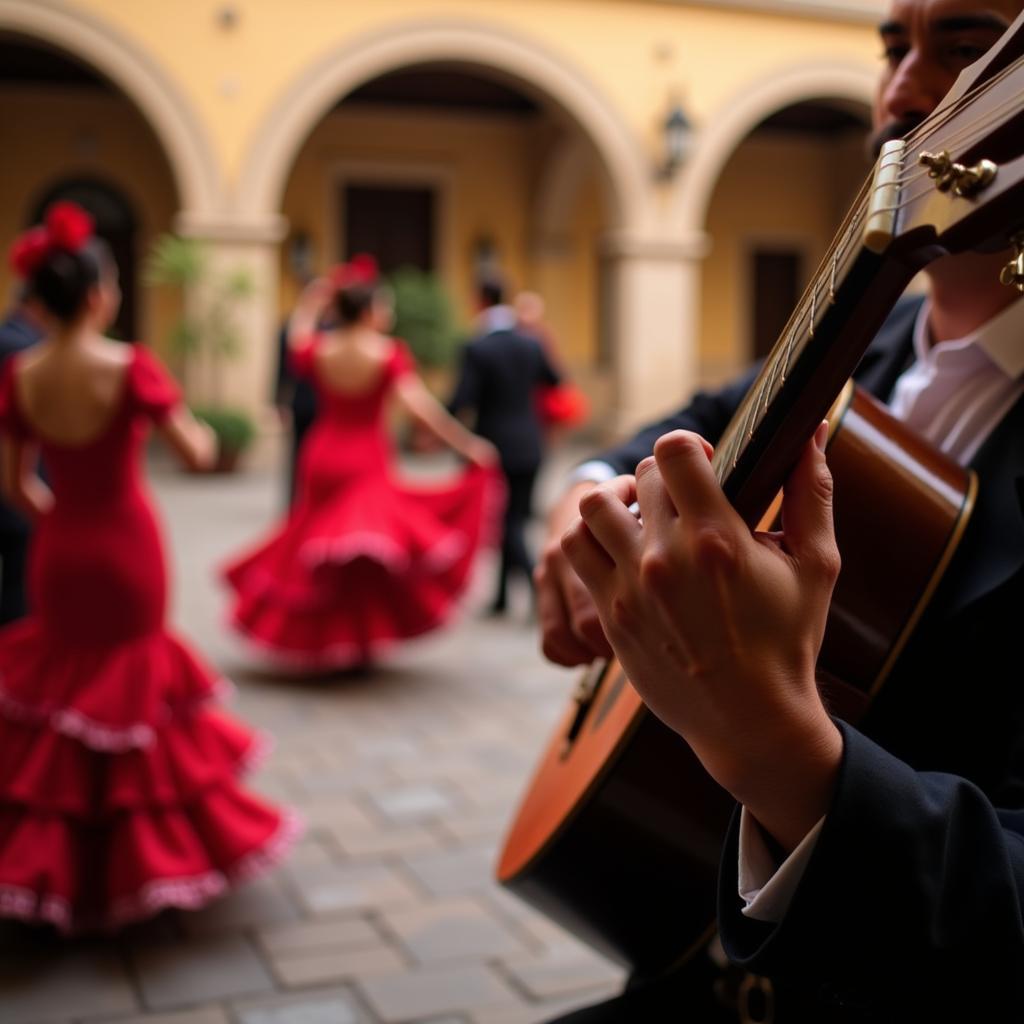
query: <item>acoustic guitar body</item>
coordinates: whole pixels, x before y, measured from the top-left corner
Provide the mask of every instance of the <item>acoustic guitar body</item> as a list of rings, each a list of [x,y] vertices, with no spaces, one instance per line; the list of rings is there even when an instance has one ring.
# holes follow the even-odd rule
[[[557,728],[508,832],[497,871],[500,882],[604,954],[639,973],[656,973],[685,958],[702,945],[714,930],[716,883],[723,837],[734,807],[732,799],[711,780],[686,743],[647,710],[616,662],[594,664],[582,681],[576,698]],[[925,444],[870,397],[849,385],[832,410],[828,457],[835,481],[835,523],[843,562],[819,663],[819,676],[833,712],[854,722],[879,689],[944,571],[964,530],[976,486],[973,475]],[[777,504],[762,521],[766,528],[773,525]]]

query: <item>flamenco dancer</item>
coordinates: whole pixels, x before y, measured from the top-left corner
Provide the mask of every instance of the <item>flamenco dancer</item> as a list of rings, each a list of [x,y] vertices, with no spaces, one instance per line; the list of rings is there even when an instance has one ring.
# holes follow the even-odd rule
[[[0,630],[0,915],[54,926],[64,933],[115,928],[170,907],[195,909],[281,856],[296,830],[292,818],[242,790],[236,780],[257,753],[258,739],[210,706],[219,678],[165,627],[166,574],[159,531],[140,468],[142,447],[151,424],[186,464],[207,466],[213,457],[213,436],[190,415],[162,365],[142,345],[122,345],[102,337],[120,302],[115,265],[83,209],[61,202],[11,248],[12,267],[27,283],[51,322],[44,341],[7,361],[0,384],[0,427],[4,431],[4,487],[36,524],[27,577],[33,614]],[[51,486],[34,472],[41,451]]]
[[[285,670],[316,671],[366,665],[385,648],[441,626],[466,588],[476,551],[490,536],[501,510],[502,488],[495,449],[450,416],[425,387],[404,344],[382,333],[376,262],[363,254],[306,287],[290,320],[289,338],[295,370],[312,380],[318,395],[318,417],[305,439],[299,459],[297,500],[286,521],[264,542],[226,567],[224,577],[235,592],[229,625],[269,663]],[[393,397],[414,418],[470,463],[455,481],[442,485],[415,485],[398,478],[386,420],[388,400]],[[338,328],[318,333],[316,328],[332,304]]]

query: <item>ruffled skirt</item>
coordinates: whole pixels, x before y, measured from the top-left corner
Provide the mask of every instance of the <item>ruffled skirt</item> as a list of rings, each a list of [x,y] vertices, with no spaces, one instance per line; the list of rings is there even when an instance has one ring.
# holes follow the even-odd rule
[[[232,881],[247,878],[280,859],[297,833],[297,820],[242,789],[237,779],[263,753],[265,742],[216,709],[211,700],[223,685],[177,638],[161,630],[109,647],[62,647],[29,618],[0,631],[0,915],[51,924],[64,932],[115,928],[170,907],[195,909],[222,893]]]
[[[280,668],[302,670],[338,668],[366,662],[396,643],[429,632],[449,619],[468,585],[475,556],[482,545],[495,540],[505,492],[499,473],[472,467],[454,485],[418,489],[395,484],[380,476],[356,482],[320,508],[299,507],[272,538],[224,567],[222,576],[235,593],[228,626],[262,658]]]

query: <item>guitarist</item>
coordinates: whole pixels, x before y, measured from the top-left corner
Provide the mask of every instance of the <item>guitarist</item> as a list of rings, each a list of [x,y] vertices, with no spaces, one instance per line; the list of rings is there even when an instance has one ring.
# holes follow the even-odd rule
[[[817,695],[812,671],[837,564],[831,527],[829,476],[821,453],[810,445],[787,487],[785,534],[781,540],[753,539],[720,495],[702,442],[679,427],[715,440],[727,424],[753,375],[715,394],[699,394],[684,410],[601,457],[603,472],[590,465],[551,513],[549,541],[536,577],[544,653],[559,664],[576,665],[614,652],[651,709],[686,738],[712,775],[742,803],[724,853],[718,904],[723,945],[732,962],[773,978],[774,1021],[1016,1020],[1024,1015],[1010,984],[1024,975],[1024,812],[996,814],[992,806],[1024,807],[1024,694],[1015,635],[1024,603],[1024,305],[997,277],[1010,254],[950,256],[929,265],[930,297],[898,305],[857,369],[857,381],[935,445],[978,473],[981,488],[966,536],[918,628],[858,732],[829,718]],[[1024,6],[1023,0],[894,0],[880,31],[885,61],[875,107],[876,145],[910,130],[934,109],[961,69],[990,47]],[[575,1022],[735,1021],[712,957],[703,955],[664,978],[633,979],[621,997],[562,1019]],[[643,529],[624,507],[639,497]]]

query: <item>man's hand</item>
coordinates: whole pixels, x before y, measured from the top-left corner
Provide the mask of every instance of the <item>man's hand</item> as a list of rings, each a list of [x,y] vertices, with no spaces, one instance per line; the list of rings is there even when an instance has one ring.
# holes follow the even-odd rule
[[[792,473],[784,495],[782,533],[753,534],[724,497],[710,462],[711,446],[695,434],[676,430],[658,440],[654,456],[639,464],[634,485],[623,477],[593,489],[579,502],[582,518],[563,536],[562,549],[592,595],[605,633],[635,687],[654,713],[687,740],[712,776],[742,802],[782,845],[792,848],[826,811],[841,755],[841,737],[819,699],[814,672],[839,561],[831,520],[831,479],[822,451],[826,434],[819,432]],[[642,522],[627,508],[636,499]]]
[[[538,617],[542,635],[542,649],[545,656],[555,663],[569,667],[588,664],[596,658],[612,656],[612,650],[605,636],[593,598],[574,570],[561,546],[562,534],[575,522],[579,521],[580,498],[594,489],[595,483],[585,480],[568,490],[553,508],[548,519],[546,540],[534,576],[536,586]],[[632,476],[620,480],[632,481]]]

